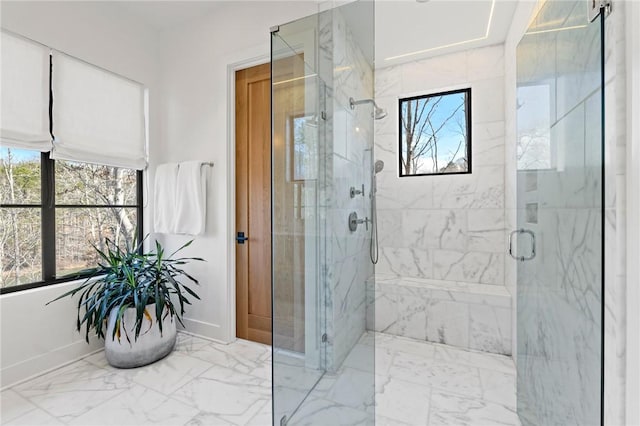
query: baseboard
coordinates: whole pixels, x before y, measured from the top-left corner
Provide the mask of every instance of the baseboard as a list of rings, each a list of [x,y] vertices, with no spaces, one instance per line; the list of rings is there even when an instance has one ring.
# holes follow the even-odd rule
[[[202,321],[186,318],[182,318],[185,327],[179,327],[180,331],[189,334],[217,342],[226,344],[231,343],[224,336],[224,331],[220,325],[208,323]]]
[[[77,361],[85,357],[103,350],[103,342],[95,340],[89,345],[83,340],[79,340],[75,342],[6,367],[0,370],[0,390],[4,390],[11,387],[69,364]]]

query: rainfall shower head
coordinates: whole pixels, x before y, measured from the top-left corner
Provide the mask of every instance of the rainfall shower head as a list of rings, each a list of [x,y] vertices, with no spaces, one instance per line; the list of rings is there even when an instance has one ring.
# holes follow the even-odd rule
[[[381,160],[377,160],[374,165],[374,170],[375,174],[377,174],[381,172],[384,168],[384,162]]]
[[[383,109],[379,107],[373,99],[365,99],[357,101],[350,97],[349,101],[352,111],[357,105],[367,103],[372,103],[374,107],[374,111],[372,113],[372,117],[376,120],[382,119],[387,116],[387,112]]]

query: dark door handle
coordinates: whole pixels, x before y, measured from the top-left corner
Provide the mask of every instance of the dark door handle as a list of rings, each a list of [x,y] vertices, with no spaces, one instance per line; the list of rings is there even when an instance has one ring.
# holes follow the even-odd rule
[[[245,236],[245,233],[243,232],[237,232],[236,240],[238,244],[244,244],[249,238]]]

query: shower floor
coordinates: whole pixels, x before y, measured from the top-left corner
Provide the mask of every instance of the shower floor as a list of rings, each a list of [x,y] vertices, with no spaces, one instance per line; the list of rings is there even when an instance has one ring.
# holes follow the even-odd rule
[[[0,418],[2,425],[204,425],[271,425],[271,351],[268,346],[240,340],[226,346],[180,333],[175,351],[164,360],[139,369],[121,370],[110,367],[101,352],[13,387],[2,392]],[[515,371],[511,358],[475,352],[377,333],[366,333],[337,374],[324,376],[292,419],[290,424],[325,425],[327,418],[332,420],[331,424],[361,424],[371,407],[348,406],[349,393],[357,388],[358,369],[357,354],[362,345],[372,345],[375,337],[376,357],[376,425],[519,425],[515,409]],[[347,401],[347,406],[335,401]]]

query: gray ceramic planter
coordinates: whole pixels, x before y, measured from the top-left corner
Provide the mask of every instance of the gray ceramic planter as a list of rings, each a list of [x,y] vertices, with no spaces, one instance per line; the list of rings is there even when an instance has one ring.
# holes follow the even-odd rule
[[[156,319],[155,304],[147,305],[146,309],[151,317],[151,323],[146,317],[143,321],[141,331],[137,341],[135,337],[135,320],[136,316],[135,309],[130,308],[125,311],[120,327],[120,339],[112,338],[116,317],[114,309],[109,316],[107,330],[105,338],[105,354],[110,365],[119,368],[133,368],[143,366],[154,362],[168,355],[173,349],[175,345],[177,332],[175,319],[164,311],[162,320],[163,330],[161,335]],[[125,330],[130,339],[126,340]]]

